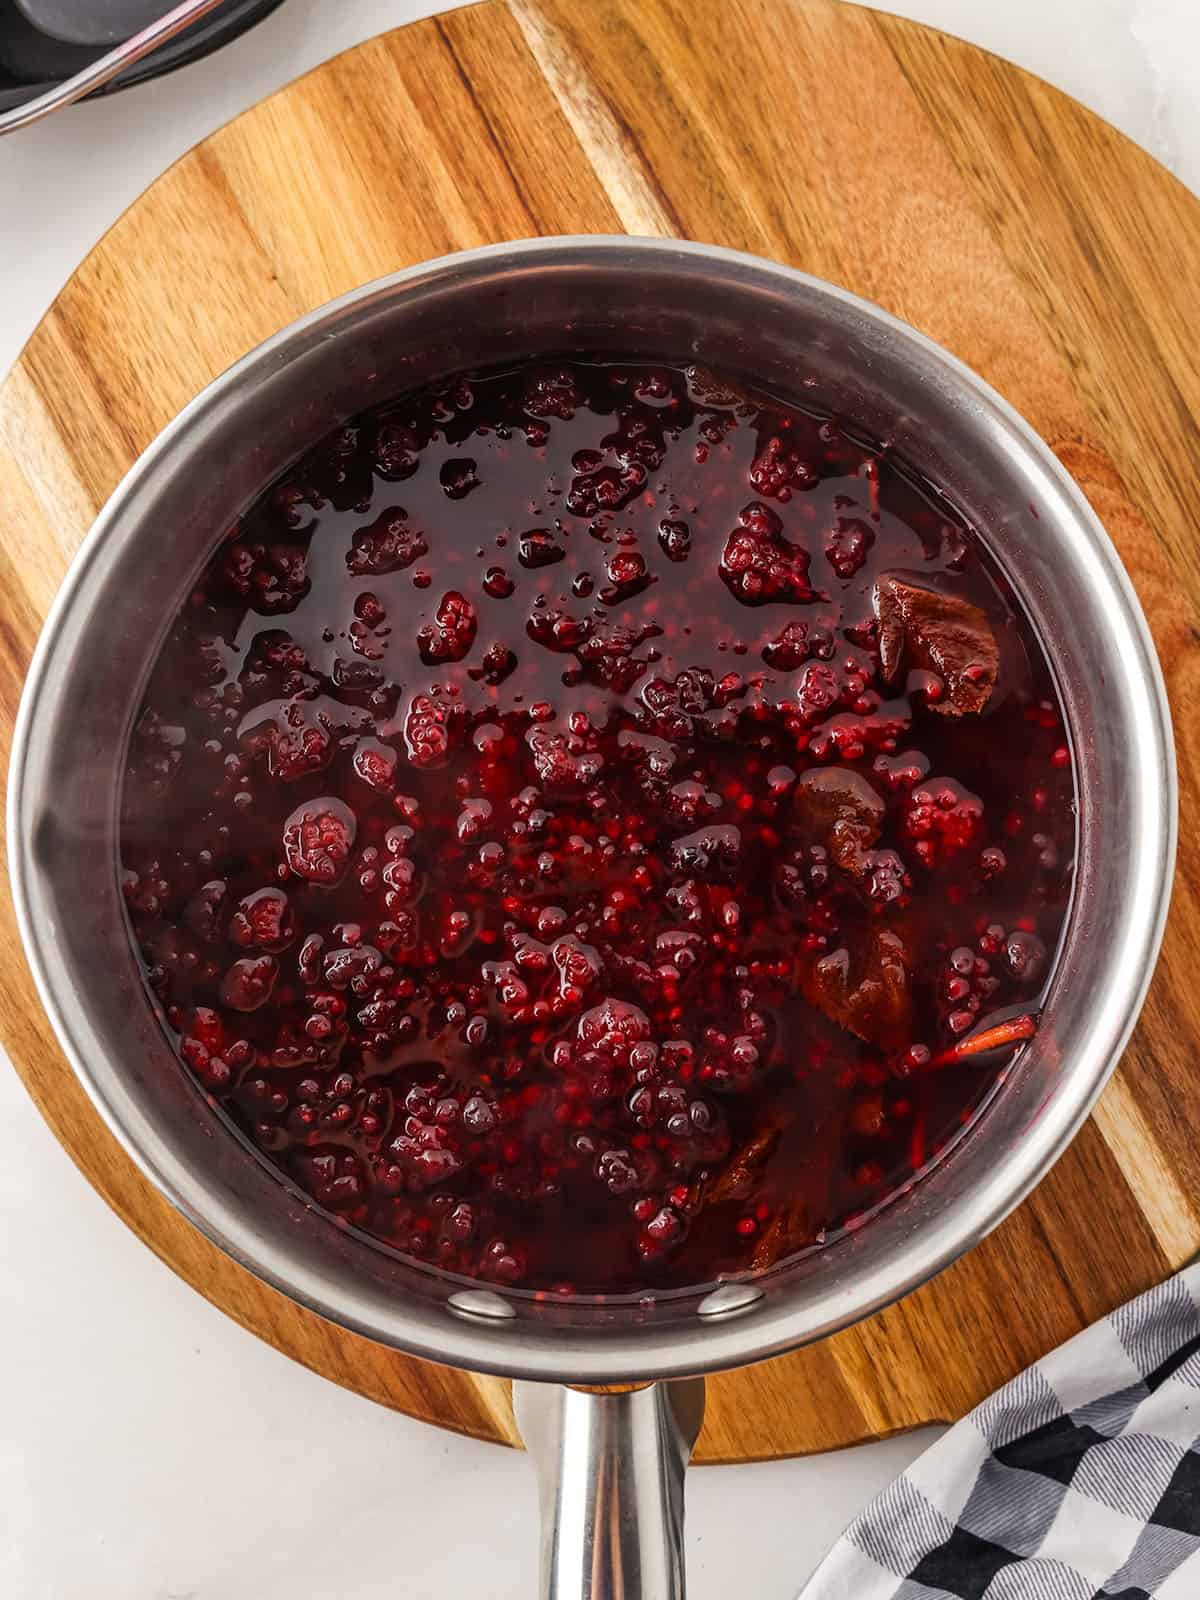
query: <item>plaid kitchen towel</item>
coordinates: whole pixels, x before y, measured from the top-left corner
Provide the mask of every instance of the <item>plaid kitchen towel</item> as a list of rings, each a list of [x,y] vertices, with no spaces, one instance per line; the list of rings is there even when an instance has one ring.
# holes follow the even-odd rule
[[[931,1447],[849,1527],[803,1592],[802,1600],[1200,1600],[1200,1265],[1189,1268],[1081,1333],[991,1396]]]

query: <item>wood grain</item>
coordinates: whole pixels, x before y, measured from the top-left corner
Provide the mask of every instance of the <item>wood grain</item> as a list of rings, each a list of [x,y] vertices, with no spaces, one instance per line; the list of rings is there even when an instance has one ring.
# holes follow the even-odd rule
[[[0,391],[0,740],[6,748],[33,640],[67,563],[95,513],[137,454],[205,381],[291,318],[367,279],[441,252],[534,233],[613,231],[681,235],[761,252],[844,284],[913,322],[975,367],[1031,420],[1075,475],[1109,528],[1147,609],[1174,705],[1184,812],[1200,793],[1200,371],[1193,344],[1200,299],[1200,204],[1151,159],[1081,107],[1018,69],[932,30],[826,0],[493,0],[365,43],[251,110],[181,160],[119,221],[63,290]],[[1163,956],[1139,1030],[1092,1121],[1028,1202],[976,1251],[904,1302],[818,1347],[713,1381],[698,1456],[707,1461],[761,1458],[828,1448],[961,1413],[1015,1370],[1192,1256],[1200,1245],[1200,1023],[1190,977],[1200,939],[1200,845],[1186,830]],[[517,1442],[505,1384],[406,1359],[336,1329],[283,1300],[214,1250],[147,1187],[98,1121],[58,1052],[23,965],[5,889],[0,924],[8,981],[0,989],[0,1033],[41,1113],[109,1204],[183,1277],[245,1326],[320,1373],[394,1408],[485,1438]]]

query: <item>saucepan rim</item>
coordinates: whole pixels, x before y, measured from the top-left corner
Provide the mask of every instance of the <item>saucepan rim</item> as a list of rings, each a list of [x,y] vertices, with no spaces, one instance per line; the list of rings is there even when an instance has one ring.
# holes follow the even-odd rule
[[[41,999],[73,1070],[110,1129],[154,1186],[213,1242],[275,1288],[341,1326],[433,1360],[520,1377],[598,1382],[678,1376],[754,1361],[834,1331],[914,1289],[980,1240],[1031,1190],[1073,1137],[1108,1079],[1136,1020],[1153,970],[1168,907],[1175,847],[1177,799],[1170,717],[1161,670],[1134,590],[1101,523],[1056,457],[1016,411],[970,369],[924,335],[871,303],[798,270],[735,251],[675,240],[583,235],[510,242],[449,255],[378,279],[304,316],[268,339],[209,384],[151,443],[113,493],[76,555],[38,641],[18,714],[8,785],[9,866],[18,925]],[[1070,1063],[1018,1146],[984,1172],[932,1236],[902,1242],[887,1263],[852,1286],[819,1292],[801,1324],[785,1296],[767,1297],[746,1316],[640,1335],[636,1347],[602,1329],[537,1332],[476,1317],[406,1318],[403,1305],[386,1314],[378,1300],[329,1289],[293,1252],[264,1250],[254,1229],[226,1213],[205,1178],[117,1100],[115,1069],[91,1043],[54,936],[50,901],[34,841],[38,801],[29,781],[30,745],[58,690],[50,680],[70,622],[126,533],[127,509],[144,485],[171,464],[218,406],[313,343],[345,329],[347,314],[444,278],[489,272],[507,263],[526,267],[627,262],[631,268],[670,261],[682,272],[706,270],[769,284],[781,294],[817,299],[900,344],[920,371],[931,373],[1037,475],[1058,516],[1086,547],[1126,684],[1140,701],[1138,790],[1144,826],[1128,843],[1137,863],[1137,892],[1124,912],[1107,991],[1098,998],[1084,1062]]]

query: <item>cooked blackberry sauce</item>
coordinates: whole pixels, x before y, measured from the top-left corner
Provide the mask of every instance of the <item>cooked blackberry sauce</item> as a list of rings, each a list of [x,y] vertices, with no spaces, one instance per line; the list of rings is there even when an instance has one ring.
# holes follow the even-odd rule
[[[983,542],[930,484],[840,421],[696,367],[553,358],[416,390],[341,427],[285,473],[222,538],[165,638],[131,740],[123,796],[122,863],[129,916],[149,985],[185,1068],[262,1154],[324,1209],[418,1261],[484,1281],[559,1292],[624,1293],[761,1270],[856,1226],[937,1157],[977,1112],[1036,1023],[1069,899],[1075,838],[1074,774],[1062,710],[1040,640]]]

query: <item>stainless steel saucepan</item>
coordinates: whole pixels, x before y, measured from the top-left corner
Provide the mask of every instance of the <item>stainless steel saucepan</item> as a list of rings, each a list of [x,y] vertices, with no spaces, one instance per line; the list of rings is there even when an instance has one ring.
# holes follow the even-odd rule
[[[581,237],[499,245],[419,266],[358,290],[274,336],[207,388],[148,449],[113,496],[81,549],[44,630],[21,707],[9,788],[11,871],[20,925],[42,998],[69,1059],[108,1125],[149,1178],[207,1236],[268,1283],[337,1324],[421,1357],[516,1378],[518,1422],[540,1470],[545,1520],[544,1593],[558,1597],[682,1596],[682,1476],[703,1412],[702,1374],[767,1357],[840,1329],[913,1289],[983,1237],[1037,1182],[1080,1126],[1125,1045],[1150,977],[1168,901],[1174,847],[1175,781],[1167,702],[1152,645],[1133,591],[1101,526],[1050,451],[997,395],[936,345],[880,310],[823,282],[749,256],[676,241]],[[1041,1029],[1016,1060],[1002,1091],[940,1165],[859,1232],[755,1280],[641,1299],[553,1303],[447,1280],[334,1226],[227,1131],[179,1066],[144,995],[125,925],[115,863],[118,786],[129,725],[165,629],[219,534],[287,463],[346,417],[405,389],[462,368],[572,349],[691,360],[742,371],[784,391],[811,376],[823,401],[895,447],[945,489],[985,534],[1025,601],[1050,653],[1067,707],[1081,783],[1080,854],[1068,932]]]

